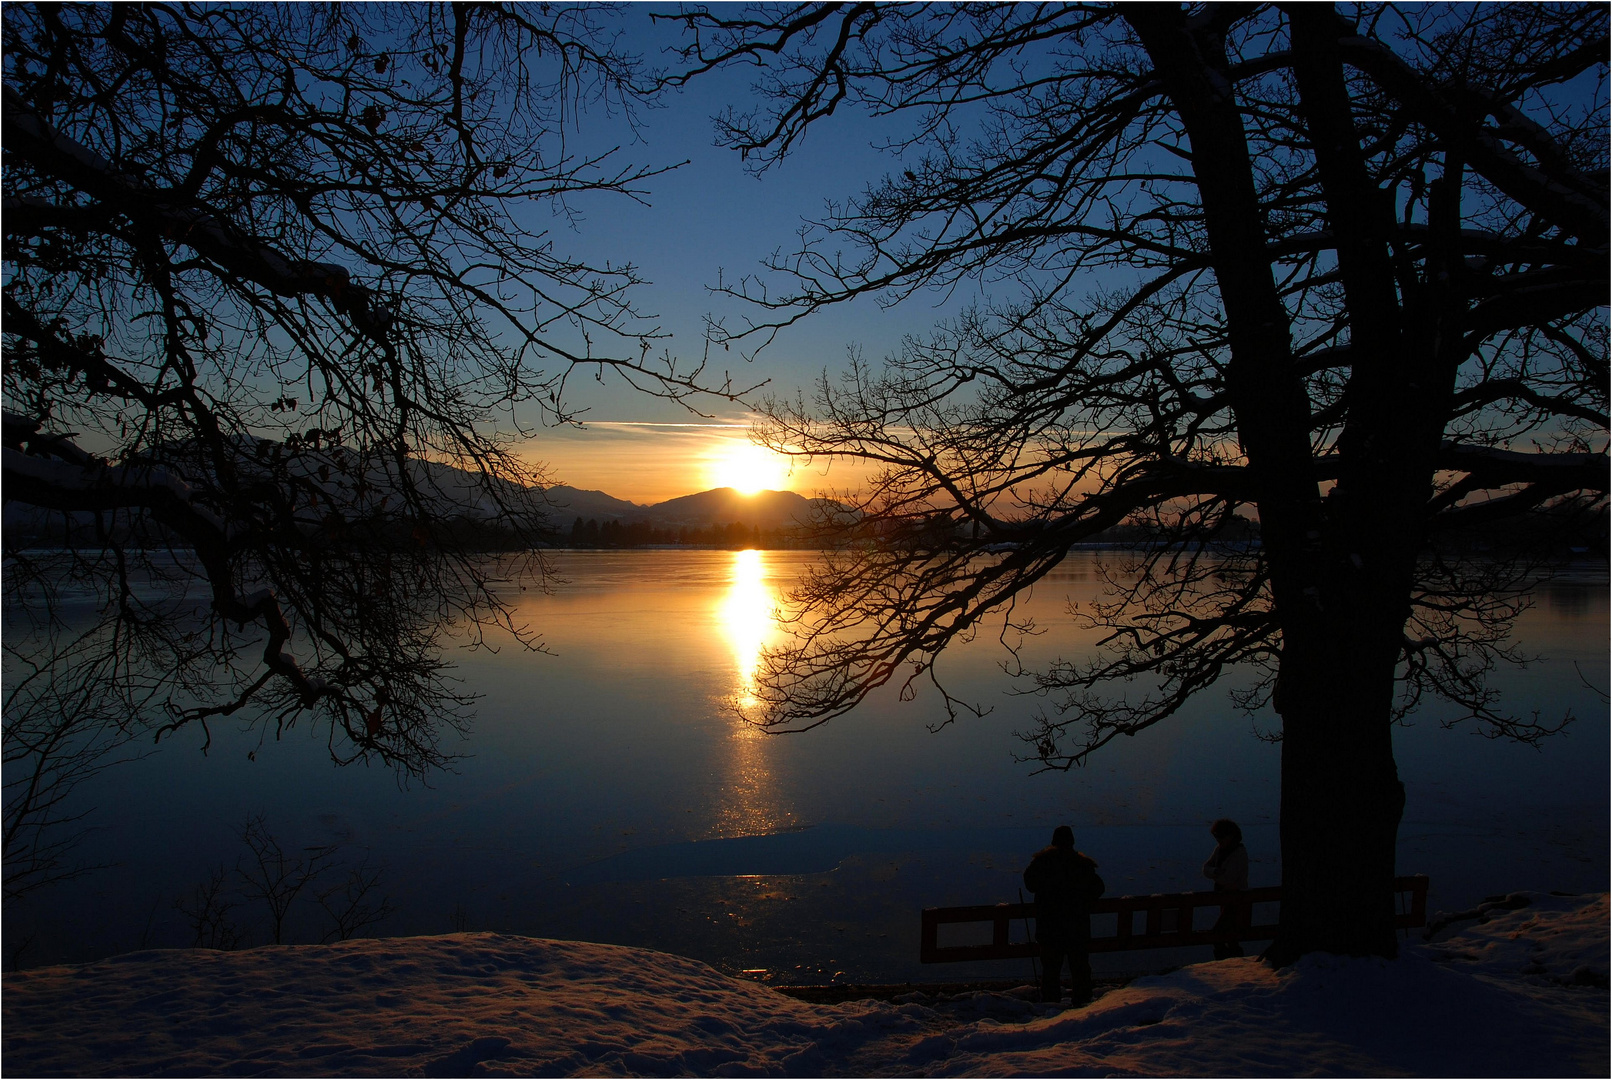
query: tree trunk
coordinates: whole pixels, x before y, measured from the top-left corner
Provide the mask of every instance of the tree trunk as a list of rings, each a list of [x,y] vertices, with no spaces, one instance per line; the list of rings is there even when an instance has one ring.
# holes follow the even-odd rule
[[[1334,230],[1348,237],[1337,245],[1352,315],[1350,345],[1359,351],[1350,385],[1350,418],[1339,442],[1344,470],[1323,500],[1312,467],[1310,400],[1294,369],[1287,312],[1272,274],[1261,207],[1223,39],[1213,19],[1190,18],[1174,5],[1134,5],[1125,9],[1189,135],[1232,352],[1225,379],[1255,486],[1275,608],[1282,626],[1283,647],[1275,704],[1284,719],[1281,817],[1284,895],[1281,930],[1267,957],[1280,964],[1316,950],[1356,955],[1395,956],[1394,901],[1395,847],[1404,798],[1392,752],[1391,724],[1394,684],[1441,416],[1436,390],[1453,380],[1439,348],[1413,350],[1400,333],[1396,299],[1372,211],[1374,190],[1360,162],[1339,60],[1302,27],[1307,107],[1323,144],[1318,149]]]
[[[1405,799],[1392,753],[1393,694],[1437,454],[1463,349],[1459,323],[1458,195],[1434,190],[1424,282],[1395,274],[1387,242],[1394,215],[1365,167],[1337,43],[1337,17],[1328,5],[1290,8],[1294,69],[1323,187],[1350,316],[1349,414],[1337,444],[1341,470],[1324,506],[1322,558],[1291,560],[1277,550],[1271,560],[1297,562],[1318,604],[1284,620],[1279,699],[1284,734],[1281,806],[1284,895],[1281,930],[1267,957],[1281,965],[1313,949],[1352,955],[1397,955],[1393,892],[1396,840]],[[1396,294],[1396,281],[1418,314],[1408,320]],[[1446,158],[1446,173],[1458,176],[1460,163]]]
[[[1283,717],[1281,824],[1283,895],[1280,932],[1265,956],[1279,967],[1310,951],[1393,957],[1397,953],[1393,888],[1397,834],[1405,797],[1393,756],[1391,713],[1395,654],[1351,640],[1345,626],[1289,635],[1283,651],[1277,703]]]

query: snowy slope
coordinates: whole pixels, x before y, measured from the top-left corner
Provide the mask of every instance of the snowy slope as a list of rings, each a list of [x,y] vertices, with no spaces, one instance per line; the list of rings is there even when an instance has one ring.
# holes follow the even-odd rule
[[[3,1063],[6,1074],[439,1075],[533,1074],[648,1075],[998,1075],[1073,1074],[1566,1076],[1608,1074],[1608,898],[1515,894],[1527,906],[1490,908],[1391,961],[1315,957],[1275,973],[1251,959],[1196,965],[1112,991],[1085,1009],[1058,1012],[1007,994],[826,1006],[803,1003],[679,956],[614,946],[479,934],[355,941],[331,946],[268,947],[233,953],[181,950],[137,953],[82,967],[44,968],[4,976]]]

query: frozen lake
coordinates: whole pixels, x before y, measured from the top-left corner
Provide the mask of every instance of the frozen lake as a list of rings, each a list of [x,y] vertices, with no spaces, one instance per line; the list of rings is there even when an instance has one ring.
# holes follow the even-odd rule
[[[116,865],[6,907],[6,963],[81,960],[133,949],[191,944],[173,899],[242,852],[236,836],[247,815],[260,814],[289,847],[341,841],[350,860],[367,855],[397,907],[380,934],[491,930],[652,946],[778,981],[886,981],[1027,975],[1017,963],[923,968],[916,962],[920,907],[1017,899],[1018,871],[1059,822],[1074,825],[1078,845],[1098,860],[1110,894],[1198,889],[1211,819],[1229,815],[1245,825],[1255,885],[1277,882],[1278,752],[1215,690],[1170,722],[1101,750],[1085,770],[1039,774],[1016,758],[1034,701],[1007,696],[1001,648],[988,633],[943,664],[954,685],[995,710],[930,733],[939,703],[884,694],[812,733],[768,737],[749,728],[727,708],[750,687],[761,647],[776,639],[771,608],[809,552],[629,551],[557,553],[562,582],[551,594],[526,593],[521,611],[556,654],[465,652],[456,659],[467,688],[484,695],[458,771],[403,790],[386,768],[331,767],[321,740],[301,728],[260,747],[257,735],[215,727],[212,752],[200,755],[200,733],[182,732],[149,757],[105,774],[92,794],[97,830],[83,856]],[[1541,588],[1514,631],[1520,645],[1549,659],[1495,676],[1512,711],[1579,718],[1538,750],[1440,727],[1438,707],[1428,705],[1395,735],[1408,800],[1400,839],[1399,872],[1431,875],[1433,909],[1464,907],[1488,894],[1519,889],[1604,890],[1608,882],[1608,708],[1579,676],[1607,685],[1608,613],[1604,570]],[[1098,553],[1078,552],[1038,588],[1027,609],[1046,633],[1030,645],[1035,655],[1081,655],[1091,640],[1065,607],[1099,597]],[[317,940],[319,927],[310,909],[293,915],[289,941]],[[253,944],[266,940],[260,914],[245,904],[234,913]],[[1122,956],[1109,967],[1156,967],[1159,956]]]

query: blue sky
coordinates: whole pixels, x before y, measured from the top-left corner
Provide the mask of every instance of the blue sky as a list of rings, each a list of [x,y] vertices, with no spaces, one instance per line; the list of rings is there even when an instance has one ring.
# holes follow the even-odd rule
[[[650,181],[646,206],[619,196],[593,196],[573,203],[582,217],[574,231],[557,221],[556,244],[570,254],[598,261],[633,262],[650,282],[635,294],[640,310],[656,315],[674,355],[696,361],[703,353],[704,316],[711,312],[739,322],[744,305],[708,292],[720,274],[727,280],[762,272],[761,261],[777,249],[791,250],[803,217],[819,215],[828,199],[842,200],[892,168],[893,158],[869,145],[890,129],[848,112],[817,126],[792,156],[759,177],[747,172],[737,152],[713,147],[712,114],[749,99],[753,71],[737,69],[710,74],[664,99],[664,107],[640,111],[637,139],[620,118],[591,113],[569,138],[594,151],[621,143],[621,157],[636,164],[667,164],[688,159],[689,164]],[[707,459],[720,453],[709,441],[741,439],[753,416],[743,406],[712,400],[701,403],[709,422],[678,406],[646,397],[607,375],[600,385],[591,376],[573,381],[569,403],[585,409],[586,430],[549,429],[525,448],[530,456],[549,463],[558,481],[642,502],[656,501],[708,487]],[[967,297],[917,296],[889,311],[867,298],[815,315],[785,332],[751,364],[734,351],[712,355],[712,370],[732,369],[736,382],[769,381],[768,390],[786,395],[807,387],[824,368],[838,369],[853,345],[873,360],[895,352],[904,334],[924,331]],[[630,44],[652,64],[669,65],[658,48],[678,39],[675,29],[650,27],[646,6],[626,10]],[[850,469],[842,467],[797,472],[787,485],[802,492],[855,484]],[[705,428],[638,426],[704,422],[725,425]]]

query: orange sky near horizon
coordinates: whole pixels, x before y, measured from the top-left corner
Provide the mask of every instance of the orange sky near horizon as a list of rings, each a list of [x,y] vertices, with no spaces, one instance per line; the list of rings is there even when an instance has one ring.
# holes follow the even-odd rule
[[[585,428],[546,429],[520,449],[526,459],[544,465],[553,484],[598,491],[645,506],[719,487],[732,487],[747,495],[760,490],[789,490],[808,497],[823,495],[840,498],[863,490],[877,465],[846,459],[804,463],[756,446],[750,439],[751,424],[741,421],[714,420],[685,422],[627,421],[590,421]]]
[[[550,429],[522,447],[523,455],[546,466],[554,482],[580,489],[600,490],[615,497],[647,505],[719,487],[733,487],[747,494],[760,490],[789,490],[808,496],[831,490],[841,491],[858,486],[863,472],[848,462],[801,464],[751,443],[748,423],[715,421],[676,423],[597,421],[582,429]]]
[[[735,420],[700,420],[684,422],[632,421],[590,421],[585,428],[547,429],[521,447],[522,456],[545,466],[551,482],[585,490],[595,490],[645,506],[715,488],[732,487],[747,495],[760,490],[787,490],[809,497],[820,495],[839,497],[864,490],[877,465],[846,459],[805,463],[772,452],[750,441],[751,423]],[[1080,485],[1083,490],[1097,486],[1094,479]],[[1042,499],[1051,493],[1039,490]],[[1012,513],[1005,504],[998,509]]]

